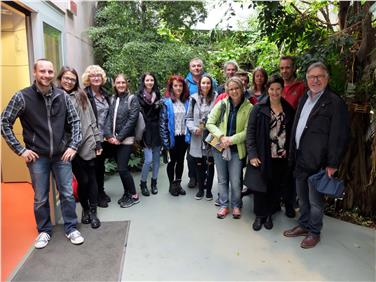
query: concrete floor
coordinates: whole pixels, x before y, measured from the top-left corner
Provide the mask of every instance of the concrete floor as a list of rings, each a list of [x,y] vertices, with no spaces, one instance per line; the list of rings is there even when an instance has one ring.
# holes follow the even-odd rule
[[[122,196],[122,186],[118,175],[110,176],[105,183],[106,190],[112,199],[109,208],[99,208],[99,216],[102,221],[127,220],[131,221],[122,280],[127,281],[153,280],[158,281],[173,280],[272,281],[292,280],[300,281],[376,281],[376,234],[375,230],[343,222],[326,216],[321,241],[314,249],[304,250],[299,245],[302,238],[287,238],[282,235],[282,231],[295,225],[297,220],[288,218],[281,212],[274,216],[274,229],[254,232],[251,227],[254,217],[252,210],[253,201],[251,197],[245,197],[242,218],[236,221],[230,216],[222,220],[216,218],[216,208],[213,201],[193,199],[197,189],[187,189],[187,196],[172,197],[168,192],[168,181],[166,173],[166,166],[162,164],[158,180],[159,194],[148,197],[141,196],[141,202],[133,207],[125,209],[119,207],[117,200]],[[139,174],[135,174],[135,182],[139,191]],[[183,187],[187,185],[187,178],[183,178]],[[216,195],[216,180],[213,189]]]

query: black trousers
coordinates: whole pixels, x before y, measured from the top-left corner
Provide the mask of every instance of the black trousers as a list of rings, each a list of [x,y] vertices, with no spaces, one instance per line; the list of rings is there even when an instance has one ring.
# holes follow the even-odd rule
[[[89,160],[84,160],[77,154],[72,162],[72,170],[77,180],[78,184],[78,195],[80,203],[83,209],[87,210],[91,207],[97,207],[98,189],[95,173],[95,159]]]
[[[186,156],[188,167],[188,176],[190,179],[192,178],[197,180],[199,176],[196,174],[198,174],[196,170],[196,162],[195,158],[194,158],[189,154],[187,154],[187,158]],[[189,145],[187,149],[189,153]]]
[[[102,150],[103,148],[102,154],[96,157],[95,160],[95,170],[96,178],[98,189],[98,194],[100,194],[104,192],[104,185],[105,165],[105,159],[108,158],[112,157],[115,155],[116,149],[113,145],[107,142],[102,142]]]
[[[287,159],[282,159],[276,158],[271,161],[272,176],[267,182],[267,192],[254,192],[254,212],[256,216],[261,217],[271,216],[276,206],[280,205],[281,192],[286,185],[288,177],[288,164]]]
[[[169,150],[170,156],[170,161],[167,165],[167,172],[170,184],[175,180],[181,180],[184,168],[184,157],[188,146],[186,142],[185,143],[185,138],[185,135],[175,136],[175,147]]]
[[[197,177],[198,184],[199,190],[203,190],[206,189],[207,191],[211,191],[213,183],[214,173],[214,158],[212,157],[208,157],[204,156],[201,158],[195,158],[191,156],[195,162],[195,169]]]
[[[133,145],[127,145],[119,144],[121,145],[116,145],[116,160],[118,168],[118,171],[123,185],[124,193],[124,194],[129,195],[133,195],[137,193],[136,190],[133,177],[130,172],[128,168],[128,164],[130,156],[131,152],[132,154]]]

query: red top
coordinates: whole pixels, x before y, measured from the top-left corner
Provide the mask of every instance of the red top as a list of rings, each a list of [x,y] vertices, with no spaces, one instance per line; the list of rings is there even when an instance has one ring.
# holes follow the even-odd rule
[[[284,87],[282,95],[283,98],[296,110],[300,99],[304,94],[305,90],[305,86],[303,81],[296,81],[291,84]]]

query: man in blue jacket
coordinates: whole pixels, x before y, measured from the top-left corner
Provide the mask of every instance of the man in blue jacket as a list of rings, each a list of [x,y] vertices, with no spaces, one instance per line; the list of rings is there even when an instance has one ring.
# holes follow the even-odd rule
[[[316,62],[308,67],[306,75],[308,90],[306,94],[302,96],[298,106],[291,134],[290,158],[294,166],[294,172],[296,180],[296,188],[299,201],[300,211],[300,215],[297,226],[284,232],[284,236],[289,237],[305,236],[300,245],[303,248],[314,248],[320,240],[320,235],[323,224],[324,206],[324,195],[315,190],[307,181],[308,177],[324,169],[329,177],[332,177],[339,167],[349,142],[349,120],[347,107],[343,99],[329,89],[328,85],[329,77],[327,66],[320,62]]]
[[[50,173],[52,172],[56,181],[59,193],[61,209],[64,222],[64,230],[67,238],[74,244],[82,244],[85,240],[76,228],[77,223],[76,206],[72,189],[72,178],[71,161],[75,155],[82,138],[79,117],[69,97],[64,91],[53,86],[54,70],[53,63],[45,59],[39,59],[34,65],[34,73],[35,81],[31,86],[19,91],[14,95],[1,115],[1,129],[2,135],[12,150],[26,161],[30,174],[34,191],[34,213],[39,234],[35,242],[35,249],[43,248],[48,244],[52,231],[52,226],[50,218],[50,209],[48,197],[50,186]],[[23,130],[24,147],[17,139],[13,131],[13,125],[18,117],[20,119]],[[70,129],[71,140],[66,140],[66,129]]]

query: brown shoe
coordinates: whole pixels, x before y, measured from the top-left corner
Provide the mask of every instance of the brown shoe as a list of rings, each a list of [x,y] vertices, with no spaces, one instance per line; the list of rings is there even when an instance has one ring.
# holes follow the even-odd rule
[[[320,235],[317,235],[310,233],[303,239],[300,246],[305,249],[313,248],[314,247],[319,243],[320,239]]]
[[[306,236],[308,235],[308,231],[299,226],[296,226],[291,229],[287,230],[283,232],[283,235],[287,237],[291,237]]]
[[[241,216],[241,212],[239,208],[233,208],[232,214],[234,219],[239,219]]]
[[[224,219],[229,212],[228,208],[224,207],[222,207],[222,209],[221,207],[217,213],[217,218],[222,219]]]

